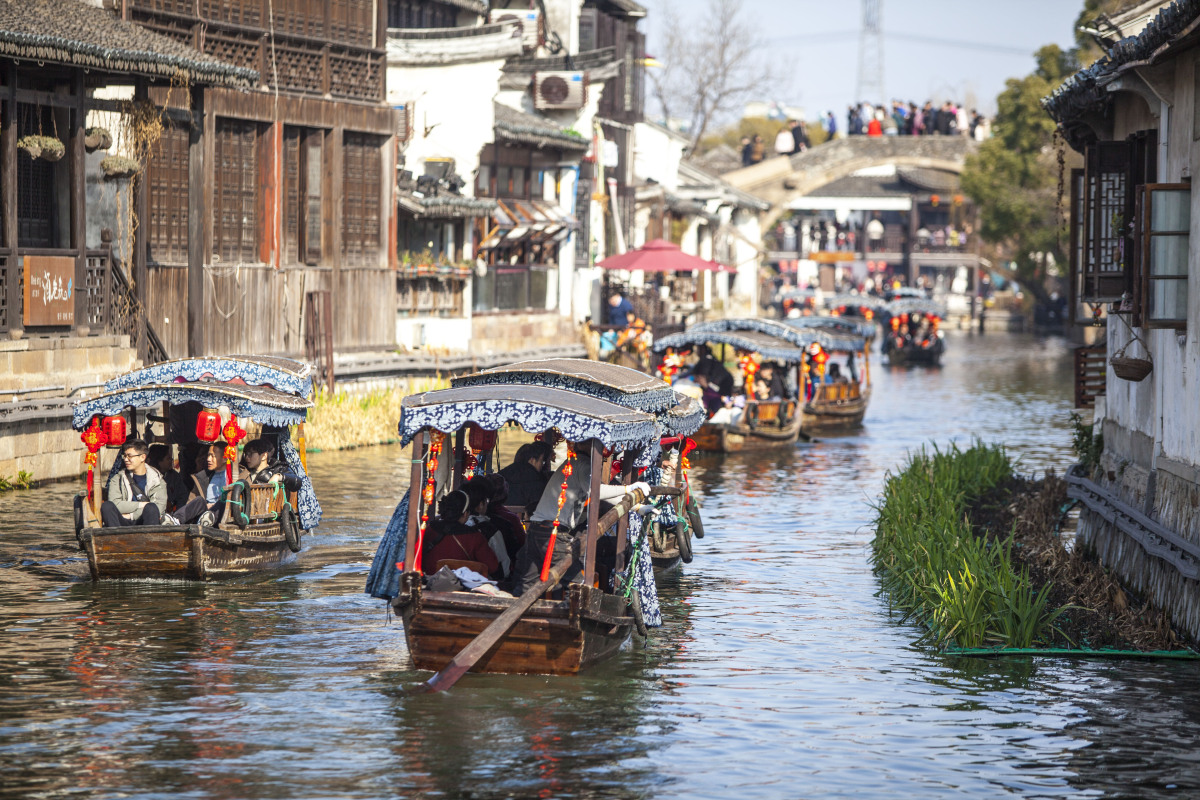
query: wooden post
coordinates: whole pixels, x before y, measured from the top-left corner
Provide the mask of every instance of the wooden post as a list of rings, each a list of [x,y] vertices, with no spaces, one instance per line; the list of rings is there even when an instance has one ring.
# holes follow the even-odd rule
[[[136,348],[139,357],[145,359],[147,352],[147,332],[148,318],[147,314],[148,300],[147,294],[148,272],[147,262],[148,252],[149,196],[147,182],[150,155],[148,153],[145,160],[134,177],[133,192],[134,213],[136,217],[132,256],[133,268],[134,293],[139,305],[136,329],[136,342],[131,342]],[[136,102],[148,102],[148,89],[145,79],[138,79],[135,88],[134,97]]]
[[[453,490],[458,490],[463,482],[463,472],[465,461],[464,440],[465,442],[465,428],[460,428],[455,435],[454,443],[453,464],[454,465],[451,485]]]
[[[74,331],[76,335],[85,336],[90,332],[88,313],[86,234],[86,196],[84,135],[86,119],[86,100],[83,70],[77,69],[74,73],[73,86],[74,100],[70,115],[71,119],[68,143],[70,152],[69,169],[70,245],[76,252],[76,259],[73,296],[74,300]]]
[[[423,455],[427,434],[422,430],[414,438],[411,445],[411,459],[412,463],[409,492],[409,504],[407,526],[405,558],[405,572],[420,572],[420,565],[414,564],[414,554],[420,516],[420,508],[424,468]]]
[[[589,500],[587,504],[587,536],[585,543],[583,580],[586,586],[592,586],[595,579],[596,538],[602,533],[597,528],[599,517],[599,494],[603,469],[603,446],[599,440],[591,440]]]
[[[9,60],[4,66],[7,89],[6,110],[3,127],[0,131],[0,239],[10,251],[6,276],[5,294],[8,299],[8,334],[13,339],[19,339],[23,334],[22,298],[17,254],[18,242],[17,183],[17,144],[18,136],[16,95],[18,75],[16,63]]]
[[[205,165],[205,135],[204,90],[199,87],[192,87],[191,94],[192,123],[189,130],[188,195],[188,256],[187,279],[187,327],[188,355],[196,357],[206,353],[204,322],[204,267],[206,259],[206,229],[209,217],[205,187],[207,176]]]

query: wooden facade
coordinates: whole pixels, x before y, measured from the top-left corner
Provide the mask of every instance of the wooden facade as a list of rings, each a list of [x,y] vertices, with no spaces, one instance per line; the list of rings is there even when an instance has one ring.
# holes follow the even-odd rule
[[[394,113],[385,104],[385,4],[380,0],[245,0],[236,3],[211,0],[132,0],[122,5],[127,19],[227,62],[256,70],[260,81],[250,93],[213,88],[192,102],[199,125],[171,127],[151,154],[147,180],[152,201],[148,231],[148,295],[164,341],[172,355],[238,352],[302,355],[305,341],[303,304],[307,291],[331,291],[334,346],[338,349],[390,348],[394,343],[394,258],[388,253],[389,229],[394,223]]]

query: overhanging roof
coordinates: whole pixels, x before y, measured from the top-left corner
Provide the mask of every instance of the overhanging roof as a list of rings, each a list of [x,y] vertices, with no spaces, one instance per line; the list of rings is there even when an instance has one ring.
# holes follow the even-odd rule
[[[590,147],[590,141],[580,136],[567,133],[550,119],[539,115],[529,114],[499,103],[494,103],[495,119],[495,130],[497,139],[531,145],[540,148],[549,147],[580,152],[584,152]]]

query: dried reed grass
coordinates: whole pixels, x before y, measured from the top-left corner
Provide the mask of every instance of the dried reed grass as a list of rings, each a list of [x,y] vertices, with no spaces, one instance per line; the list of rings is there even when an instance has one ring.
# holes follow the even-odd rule
[[[305,428],[307,445],[310,452],[326,450],[339,450],[371,445],[386,444],[398,441],[397,426],[400,418],[402,400],[405,395],[449,387],[448,379],[438,377],[414,379],[408,386],[406,391],[399,389],[382,389],[355,395],[342,391],[331,393],[319,389],[314,398],[315,407],[310,410]]]

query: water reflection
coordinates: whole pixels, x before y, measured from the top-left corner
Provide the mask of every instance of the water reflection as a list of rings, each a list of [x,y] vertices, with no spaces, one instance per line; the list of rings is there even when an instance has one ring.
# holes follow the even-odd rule
[[[914,644],[918,632],[892,616],[867,563],[873,500],[886,472],[927,441],[1004,440],[1031,471],[1069,464],[1070,353],[1061,343],[1014,336],[953,334],[941,369],[871,367],[875,391],[863,432],[757,456],[695,457],[692,477],[703,495],[707,537],[696,541],[697,561],[661,581],[665,628],[578,679],[469,675],[448,695],[407,697],[401,689],[428,677],[411,669],[400,624],[360,591],[374,546],[408,480],[407,452],[395,446],[312,456],[311,465],[326,515],[323,527],[290,569],[219,586],[147,581],[92,584],[69,527],[73,484],[0,497],[0,785],[7,796],[167,798],[585,797],[794,798],[1192,796],[1200,787],[1192,744],[1200,734],[1197,668],[1191,664],[947,659]]]

